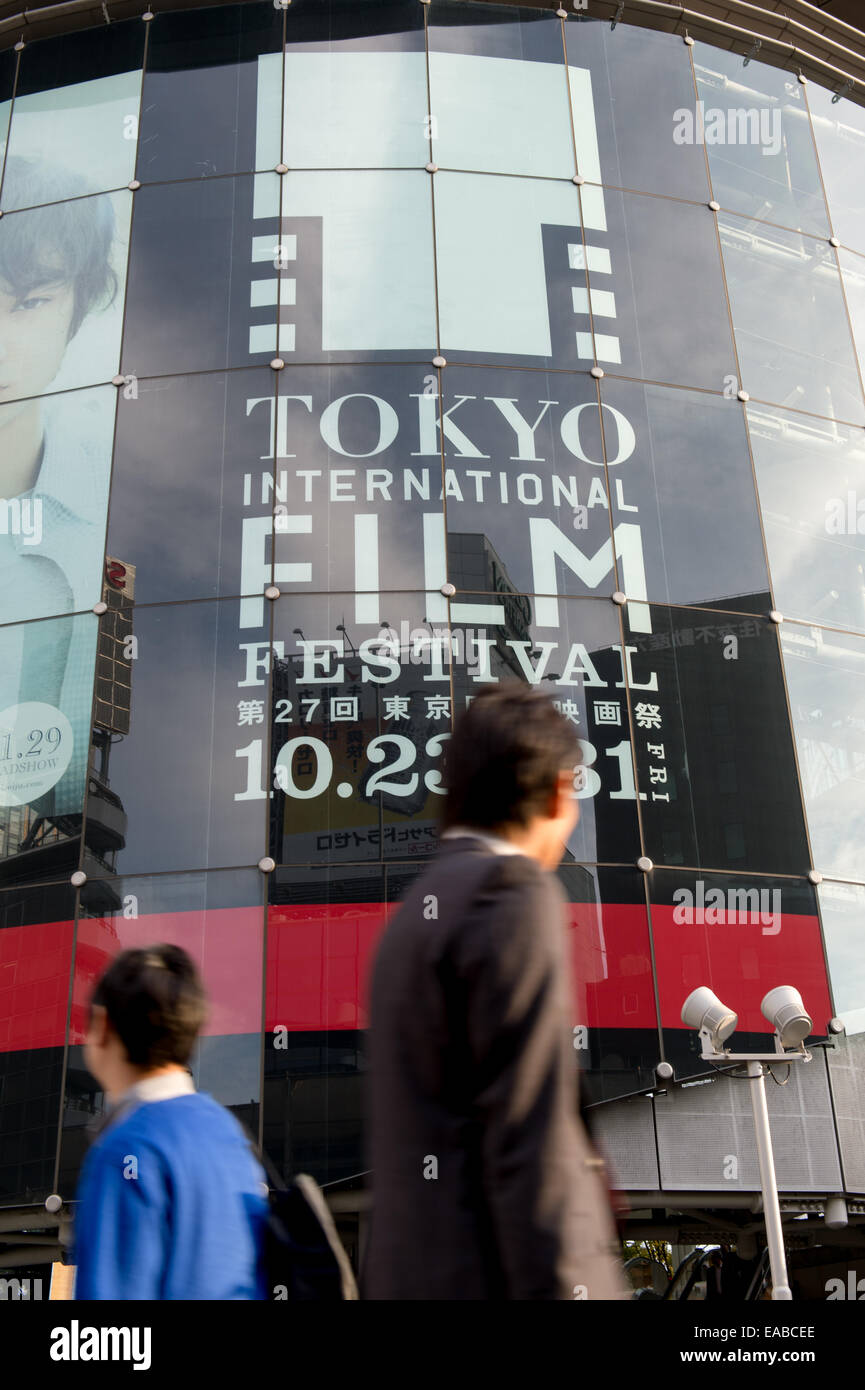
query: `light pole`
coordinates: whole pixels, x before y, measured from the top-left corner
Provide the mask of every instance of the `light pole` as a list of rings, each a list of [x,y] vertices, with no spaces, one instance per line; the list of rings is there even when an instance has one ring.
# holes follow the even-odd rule
[[[800,994],[793,986],[778,986],[767,993],[761,1003],[761,1011],[775,1029],[773,1053],[734,1053],[720,1046],[735,1030],[739,1017],[703,985],[689,995],[682,1008],[682,1022],[697,1030],[702,1043],[701,1059],[714,1063],[746,1063],[751,1095],[772,1281],[772,1301],[790,1301],[792,1297],[788,1279],[775,1169],[764,1082],[764,1068],[775,1062],[811,1061],[811,1056],[803,1045],[812,1028],[812,1021],[806,1012]]]

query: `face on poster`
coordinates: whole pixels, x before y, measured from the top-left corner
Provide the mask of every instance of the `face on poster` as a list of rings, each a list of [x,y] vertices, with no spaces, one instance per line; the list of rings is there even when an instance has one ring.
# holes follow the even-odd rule
[[[117,390],[108,384],[118,367],[132,194],[106,191],[132,178],[141,73],[131,72],[20,97],[15,103],[7,133],[0,227],[0,806],[3,856],[15,855],[35,816],[80,813],[89,738],[98,621],[88,610],[102,598],[105,528]]]

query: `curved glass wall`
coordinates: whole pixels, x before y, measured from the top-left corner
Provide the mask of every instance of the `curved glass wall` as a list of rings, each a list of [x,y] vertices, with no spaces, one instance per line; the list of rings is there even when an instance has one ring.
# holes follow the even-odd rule
[[[765,1037],[760,997],[787,976],[800,985],[819,1039],[832,1012],[865,1031],[861,952],[865,811],[865,465],[861,365],[865,335],[865,119],[861,108],[788,73],[681,37],[509,5],[296,0],[285,11],[265,1],[124,21],[0,55],[0,1203],[71,1192],[87,1122],[103,1103],[81,1057],[87,990],[113,952],[156,938],[181,942],[201,962],[213,1009],[195,1061],[198,1083],[243,1116],[280,1165],[338,1182],[363,1169],[361,1092],[368,964],[384,922],[435,846],[442,752],[455,716],[488,681],[521,680],[550,689],[581,737],[585,763],[574,778],[581,816],[562,865],[575,965],[574,1040],[592,1099],[607,1100],[649,1087],[661,1057],[689,1076],[703,1067],[678,1012],[692,987],[707,983],[737,1008],[743,1033]]]

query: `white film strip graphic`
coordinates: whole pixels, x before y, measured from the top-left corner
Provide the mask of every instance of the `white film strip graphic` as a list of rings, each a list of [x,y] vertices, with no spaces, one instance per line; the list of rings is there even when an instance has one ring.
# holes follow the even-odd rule
[[[616,304],[613,290],[572,286],[573,312],[586,319],[586,325],[576,330],[577,353],[579,358],[617,364],[621,362],[620,340],[618,336],[597,331],[597,320],[616,319]],[[569,266],[572,270],[588,271],[588,275],[611,275],[611,259],[609,250],[605,247],[568,243]],[[591,329],[595,324],[594,341]]]
[[[284,233],[278,238],[274,235],[257,235],[252,238],[251,259],[254,264],[269,262],[277,273],[272,277],[252,279],[250,286],[250,308],[273,308],[273,318],[267,322],[252,324],[249,330],[249,352],[285,355],[295,352],[296,336],[296,324],[283,320],[283,310],[296,304],[297,282],[294,271],[297,258],[297,235]]]

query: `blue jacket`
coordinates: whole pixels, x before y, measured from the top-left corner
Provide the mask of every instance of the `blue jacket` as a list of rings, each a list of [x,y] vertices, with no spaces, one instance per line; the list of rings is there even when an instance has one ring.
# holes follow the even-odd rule
[[[263,1223],[267,1210],[263,1173],[235,1117],[206,1094],[194,1093],[140,1104],[108,1126],[90,1149],[80,1175],[75,1225],[76,1298],[86,1300],[263,1300],[269,1295],[261,1256]]]

